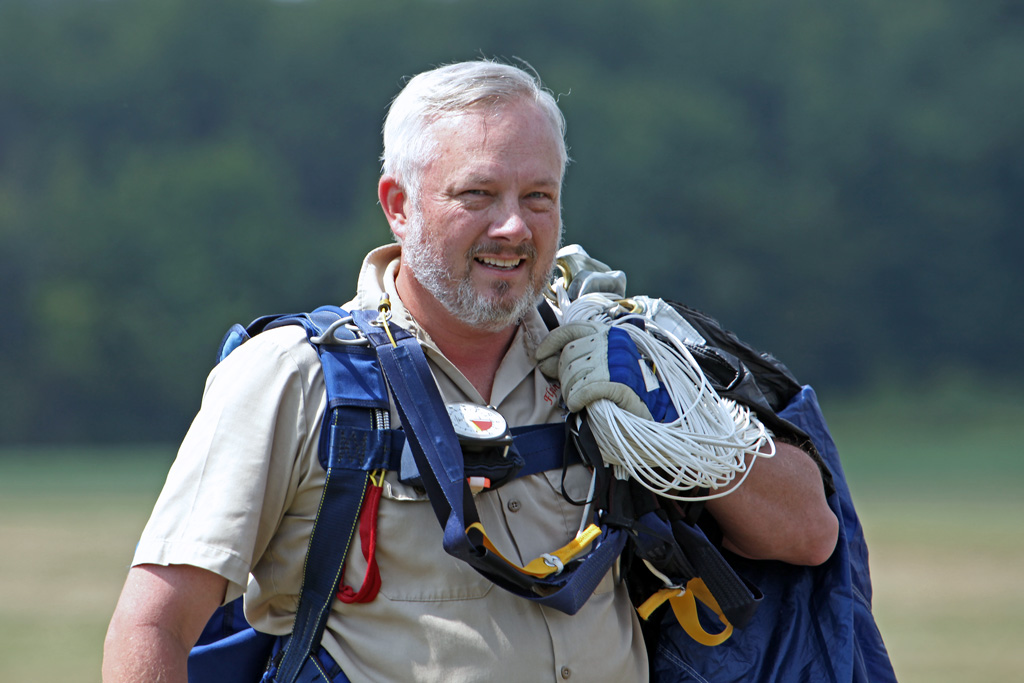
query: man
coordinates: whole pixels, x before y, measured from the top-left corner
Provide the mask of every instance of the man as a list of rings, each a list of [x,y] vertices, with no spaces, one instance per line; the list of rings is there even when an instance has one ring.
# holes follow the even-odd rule
[[[567,159],[563,120],[555,101],[532,76],[515,67],[483,61],[450,65],[414,77],[393,102],[385,124],[380,203],[398,244],[379,248],[366,257],[350,309],[376,307],[383,292],[391,296],[393,321],[413,333],[422,344],[443,399],[493,405],[512,426],[560,422],[565,418],[551,381],[538,370],[535,350],[548,331],[534,307],[550,275],[561,232],[560,192]],[[210,374],[201,409],[183,443],[141,542],[108,632],[104,661],[104,681],[185,681],[186,656],[215,607],[245,591],[247,619],[260,631],[285,635],[292,627],[306,546],[324,478],[315,452],[326,401],[320,364],[300,328],[268,330],[240,347]],[[441,531],[422,492],[387,475],[379,516],[377,558],[381,574],[381,593],[368,604],[335,603],[322,644],[351,681],[647,680],[648,667],[643,639],[625,588],[610,571],[580,611],[572,616],[529,602],[499,588],[443,551]],[[835,544],[838,523],[826,504],[819,468],[806,453],[779,443],[777,456],[756,466],[741,488],[708,506],[725,533],[725,544],[742,555],[811,565],[826,560]],[[563,499],[560,471],[526,476],[474,498],[492,540],[505,555],[523,563],[572,539],[583,512]],[[565,488],[573,499],[585,498],[590,475],[578,464],[567,473]],[[355,552],[346,564],[344,583],[359,586],[366,565]]]

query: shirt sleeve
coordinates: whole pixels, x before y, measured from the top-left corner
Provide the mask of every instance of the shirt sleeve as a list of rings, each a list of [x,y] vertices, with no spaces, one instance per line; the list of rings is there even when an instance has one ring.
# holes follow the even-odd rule
[[[304,472],[297,465],[299,454],[307,450],[319,430],[313,429],[320,400],[309,397],[324,394],[319,362],[300,328],[289,327],[266,332],[243,344],[210,373],[199,412],[185,437],[136,550],[133,564],[187,564],[213,571],[230,581],[229,596],[241,594],[251,568],[265,549],[285,513]]]

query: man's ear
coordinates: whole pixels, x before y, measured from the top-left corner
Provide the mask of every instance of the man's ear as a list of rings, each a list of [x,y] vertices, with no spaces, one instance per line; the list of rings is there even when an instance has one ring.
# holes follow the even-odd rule
[[[379,202],[395,236],[400,240],[405,236],[408,219],[407,207],[409,198],[404,189],[393,176],[384,175],[379,179],[378,190]]]

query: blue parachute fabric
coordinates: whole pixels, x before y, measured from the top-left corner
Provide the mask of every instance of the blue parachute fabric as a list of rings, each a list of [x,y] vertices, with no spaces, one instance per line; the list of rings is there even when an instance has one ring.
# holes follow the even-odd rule
[[[685,634],[669,611],[660,622],[660,635],[651,660],[651,680],[661,683],[765,683],[799,681],[819,683],[895,683],[896,679],[880,634],[871,613],[871,586],[866,542],[834,444],[812,388],[806,385],[778,415],[808,433],[834,478],[836,491],[827,501],[841,522],[836,550],[828,561],[817,567],[801,567],[773,561],[752,561],[729,554],[728,558],[739,574],[760,588],[765,597],[752,620],[722,645],[711,647],[698,644]]]
[[[256,631],[246,621],[243,612],[242,597],[218,608],[206,625],[197,643],[190,653],[188,665],[189,683],[243,681],[253,682],[260,679],[278,637]]]

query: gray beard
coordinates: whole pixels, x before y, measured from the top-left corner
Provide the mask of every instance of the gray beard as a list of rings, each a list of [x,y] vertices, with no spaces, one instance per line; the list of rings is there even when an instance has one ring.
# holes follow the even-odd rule
[[[509,300],[503,297],[509,289],[508,283],[498,282],[491,287],[492,298],[476,291],[471,280],[470,271],[475,254],[490,247],[485,245],[471,251],[467,256],[464,272],[460,276],[443,266],[443,259],[437,244],[424,240],[422,226],[419,217],[415,216],[409,225],[406,236],[402,243],[403,261],[419,284],[431,294],[450,313],[471,327],[490,332],[499,331],[517,323],[533,308],[538,304],[544,288],[550,280],[552,266],[538,279],[536,271],[531,273],[530,287],[521,298]],[[515,251],[518,256],[531,258],[534,270],[538,267],[535,248],[528,243]]]

